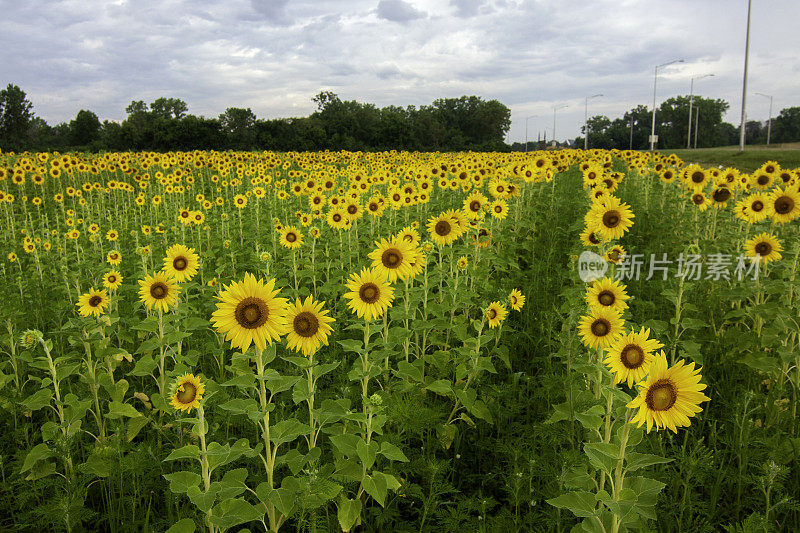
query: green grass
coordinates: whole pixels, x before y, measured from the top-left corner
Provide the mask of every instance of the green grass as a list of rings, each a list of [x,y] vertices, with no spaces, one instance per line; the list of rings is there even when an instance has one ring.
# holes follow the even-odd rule
[[[706,149],[688,150],[666,150],[662,153],[674,153],[688,163],[696,163],[706,166],[715,166],[720,165],[724,167],[730,166],[748,172],[754,171],[765,162],[771,160],[778,162],[783,168],[793,168],[800,167],[800,145],[784,145],[788,148],[747,147],[744,152],[739,152],[737,147],[722,147]]]

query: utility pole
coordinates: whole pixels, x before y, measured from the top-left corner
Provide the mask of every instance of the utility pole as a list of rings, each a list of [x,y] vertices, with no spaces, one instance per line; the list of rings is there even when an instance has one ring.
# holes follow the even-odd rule
[[[654,151],[655,137],[655,126],[656,104],[656,93],[658,70],[659,68],[670,65],[674,63],[683,62],[683,58],[678,60],[675,60],[659,65],[655,67],[653,100],[652,120],[650,140],[650,151]]]
[[[767,146],[769,146],[770,142],[771,128],[772,108],[773,100],[773,96],[762,93],[757,92],[756,94],[769,98],[770,102],[769,113],[768,127],[767,138]]]
[[[600,94],[597,94],[592,96],[587,96],[585,99],[585,124],[584,133],[585,137],[584,142],[584,150],[588,150],[588,137],[589,133],[588,124],[588,99],[593,98],[599,97],[604,95]]]
[[[695,150],[697,147],[698,130],[699,124],[699,118],[700,108],[698,107],[697,109],[695,125],[694,146]]]
[[[744,151],[745,145],[746,110],[747,79],[748,73],[749,43],[751,6],[752,0],[748,0],[747,22],[746,29],[746,38],[745,55],[743,79],[742,102],[741,124],[740,133],[740,141],[739,152]]]
[[[529,151],[528,150],[528,121],[529,119],[537,117],[539,115],[534,115],[526,117],[526,128],[525,147],[525,152]]]
[[[552,138],[554,145],[555,146],[557,142],[556,139],[556,110],[568,107],[569,106],[565,104],[565,105],[558,106],[554,106],[553,111],[553,121]]]
[[[689,113],[688,127],[687,140],[687,149],[691,148],[691,141],[692,119],[693,95],[693,83],[695,79],[700,79],[708,77],[714,76],[714,74],[708,74],[695,78],[691,78],[690,90]]]

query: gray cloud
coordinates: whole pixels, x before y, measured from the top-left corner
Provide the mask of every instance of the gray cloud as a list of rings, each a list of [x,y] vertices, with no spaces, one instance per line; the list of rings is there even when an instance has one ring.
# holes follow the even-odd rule
[[[726,119],[736,124],[741,110],[741,84],[746,9],[732,8],[729,0],[654,2],[646,0],[597,0],[578,9],[543,0],[414,0],[414,5],[396,0],[333,0],[230,0],[224,4],[206,0],[57,0],[0,1],[0,62],[3,66],[1,84],[14,83],[25,89],[36,113],[52,124],[72,119],[79,109],[91,109],[103,119],[121,119],[130,100],[178,97],[187,101],[191,113],[215,117],[230,106],[249,107],[261,118],[301,116],[314,110],[311,98],[321,90],[335,90],[341,97],[383,105],[423,105],[436,98],[475,94],[502,101],[512,109],[511,141],[524,138],[525,116],[540,115],[529,122],[531,133],[552,127],[552,107],[558,103],[570,106],[558,111],[558,137],[577,136],[583,120],[584,96],[603,92],[604,96],[590,101],[589,113],[616,117],[638,104],[652,105],[653,66],[680,57],[687,61],[659,72],[658,101],[688,92],[691,77],[713,72],[716,76],[695,82],[695,94],[727,100],[731,106]],[[753,12],[749,88],[775,96],[775,111],[800,103],[800,62],[793,50],[800,48],[800,37],[787,13],[796,8],[796,0],[777,0]],[[764,97],[748,97],[748,117],[766,119],[769,102]]]
[[[379,18],[395,22],[404,23],[425,17],[425,14],[403,0],[380,0],[377,7],[377,14]]]

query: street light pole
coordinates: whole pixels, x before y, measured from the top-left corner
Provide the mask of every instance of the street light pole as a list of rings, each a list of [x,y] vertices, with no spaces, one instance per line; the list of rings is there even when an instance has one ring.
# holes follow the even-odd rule
[[[525,146],[525,152],[529,151],[528,150],[528,121],[529,119],[537,117],[539,115],[534,115],[526,117],[526,134],[525,139],[526,137]]]
[[[665,66],[671,65],[671,64],[685,61],[682,59],[675,60],[659,65],[655,66],[654,84],[653,105],[652,116],[652,120],[650,140],[650,151],[654,151],[655,138],[654,140],[655,132],[655,126],[656,104],[656,92],[658,69]]]
[[[690,90],[689,115],[688,125],[687,140],[687,149],[691,148],[691,141],[692,119],[693,95],[693,83],[695,79],[702,79],[702,78],[714,76],[714,74],[708,74],[702,76],[691,79]]]
[[[744,151],[745,143],[746,111],[747,78],[748,74],[749,43],[750,29],[750,22],[751,6],[752,0],[748,0],[748,6],[746,32],[746,40],[745,55],[743,79],[742,106],[741,120],[740,137],[740,144],[739,151]]]
[[[587,96],[585,99],[585,124],[584,133],[585,137],[584,142],[584,150],[588,150],[588,136],[589,132],[588,127],[588,99],[603,96],[602,94],[597,94],[592,96]]]
[[[565,104],[565,105],[558,106],[554,106],[553,111],[553,119],[552,138],[554,145],[557,143],[556,138],[556,111],[559,109],[568,107],[569,106]]]
[[[768,97],[770,101],[769,114],[768,126],[767,139],[767,146],[769,146],[770,142],[771,126],[772,108],[773,100],[773,96],[764,94],[765,93],[758,93],[758,92],[754,94],[757,94],[766,97]]]
[[[698,130],[699,126],[699,118],[700,108],[698,107],[696,115],[695,125],[694,146],[695,150],[697,147]]]

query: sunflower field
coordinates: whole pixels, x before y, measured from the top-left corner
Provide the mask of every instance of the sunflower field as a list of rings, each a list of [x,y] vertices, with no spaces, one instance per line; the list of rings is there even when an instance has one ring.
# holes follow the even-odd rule
[[[673,155],[626,151],[556,150],[525,153],[293,152],[0,153],[0,528],[4,531],[214,532],[497,531],[790,531],[800,529],[800,425],[796,419],[800,386],[800,172],[769,160],[753,173],[688,164]]]

